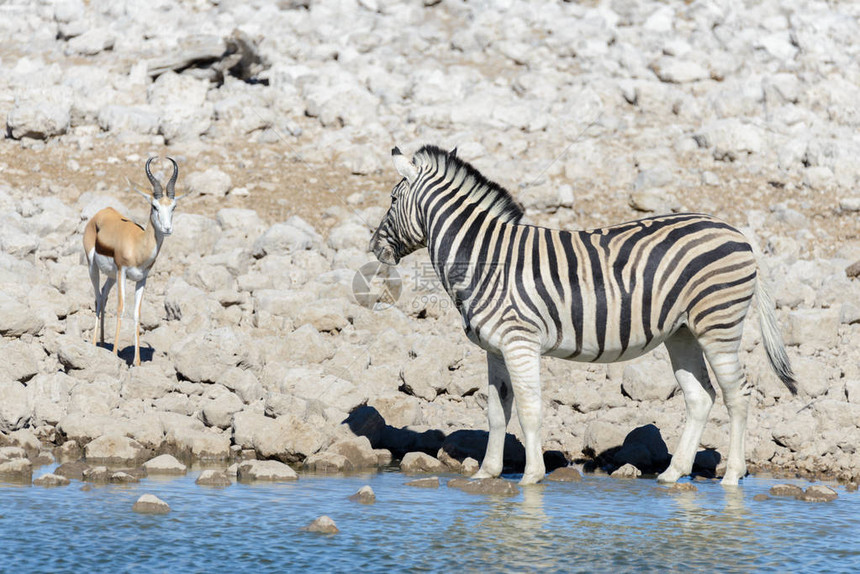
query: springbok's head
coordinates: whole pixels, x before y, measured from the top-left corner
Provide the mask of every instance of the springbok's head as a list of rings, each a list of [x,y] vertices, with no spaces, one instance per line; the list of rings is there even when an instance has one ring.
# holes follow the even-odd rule
[[[131,185],[133,189],[147,199],[151,206],[150,220],[157,230],[165,235],[171,235],[173,226],[173,213],[178,199],[175,194],[175,184],[178,177],[178,166],[174,158],[166,157],[173,165],[173,172],[164,189],[151,170],[150,165],[157,157],[152,157],[146,160],[145,171],[153,190],[151,195],[144,192]]]
[[[391,194],[391,204],[383,220],[371,238],[369,248],[373,252],[380,262],[392,265],[398,264],[401,258],[425,246],[426,239],[420,211],[417,204],[418,189],[422,186],[415,184],[420,181],[419,169],[414,162],[404,156],[396,146],[391,152],[394,166],[402,178],[394,187]]]

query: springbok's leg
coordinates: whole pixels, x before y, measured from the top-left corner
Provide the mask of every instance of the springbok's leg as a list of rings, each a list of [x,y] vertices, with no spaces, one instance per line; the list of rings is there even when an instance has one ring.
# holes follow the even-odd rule
[[[118,344],[120,332],[121,322],[124,310],[125,286],[126,270],[124,266],[118,269],[117,275],[118,293],[117,316],[116,330],[113,350],[114,355],[118,355]]]
[[[89,273],[94,290],[96,322],[93,329],[92,344],[96,344],[99,331],[101,304],[100,276],[99,269],[95,261],[89,261]]]
[[[136,366],[140,366],[140,352],[139,348],[140,332],[140,314],[142,297],[146,283],[146,277],[136,283],[135,294],[134,317],[135,328],[134,339],[135,350],[134,363]]]
[[[682,390],[686,405],[686,421],[680,440],[674,453],[669,467],[657,477],[657,482],[672,483],[691,472],[696,454],[709,413],[714,402],[715,392],[710,382],[702,350],[695,338],[688,329],[682,328],[665,342],[676,378]]]
[[[101,291],[100,297],[100,301],[98,305],[99,310],[98,323],[97,329],[100,334],[100,343],[104,344],[105,340],[104,336],[105,330],[105,322],[106,308],[109,294],[113,286],[116,282],[115,278],[108,276],[106,279]]]
[[[540,352],[538,343],[517,339],[504,345],[503,354],[516,401],[519,420],[524,435],[526,463],[521,485],[535,484],[542,480],[545,475],[541,438],[541,427],[542,407],[540,381]]]
[[[513,393],[509,374],[503,359],[498,355],[487,352],[488,372],[488,412],[489,434],[486,452],[480,469],[472,478],[486,478],[497,477],[501,474],[503,467],[503,458],[505,438],[507,426],[510,419],[513,399]]]

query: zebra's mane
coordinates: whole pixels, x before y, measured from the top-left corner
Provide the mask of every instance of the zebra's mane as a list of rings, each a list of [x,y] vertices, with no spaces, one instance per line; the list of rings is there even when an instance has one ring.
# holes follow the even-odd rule
[[[483,198],[481,205],[487,205],[490,214],[505,222],[518,223],[524,214],[523,208],[504,187],[488,179],[469,163],[457,157],[454,153],[450,153],[434,145],[425,145],[414,154],[415,163],[425,162],[435,167],[437,171],[446,173],[446,181],[462,181],[458,189],[462,191],[465,199],[470,198]]]

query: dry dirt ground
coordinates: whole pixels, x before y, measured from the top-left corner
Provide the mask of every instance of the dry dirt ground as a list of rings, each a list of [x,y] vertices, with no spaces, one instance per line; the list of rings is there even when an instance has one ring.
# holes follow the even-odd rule
[[[231,176],[233,187],[249,189],[249,195],[230,194],[225,199],[192,194],[182,202],[181,211],[212,217],[222,207],[252,208],[269,224],[284,220],[291,215],[299,215],[324,234],[336,221],[325,214],[329,207],[361,208],[388,205],[388,194],[398,177],[392,168],[369,175],[352,175],[346,169],[314,163],[297,152],[298,145],[277,134],[277,141],[269,143],[218,141],[215,145],[195,144],[191,151],[179,145],[162,149],[147,144],[120,144],[108,138],[94,138],[92,149],[78,149],[55,140],[46,145],[28,146],[8,139],[0,143],[0,182],[41,195],[54,195],[71,205],[87,190],[113,194],[131,206],[135,196],[129,192],[128,179],[139,186],[146,187],[140,165],[148,153],[176,156],[184,165],[177,187],[178,193],[183,193],[182,175],[215,166]],[[686,210],[713,214],[737,224],[743,224],[749,211],[781,203],[806,215],[821,232],[815,236],[809,250],[822,256],[831,256],[843,243],[860,239],[860,226],[854,213],[840,211],[836,191],[809,190],[799,182],[774,180],[764,175],[739,175],[731,163],[711,162],[705,167],[695,156],[687,162],[690,169],[708,169],[724,181],[735,181],[734,185],[689,187],[680,199]],[[626,204],[626,189],[579,189],[574,186],[575,215],[544,222],[544,213],[533,216],[535,223],[553,223],[570,228],[592,228],[625,221],[643,215]],[[575,141],[563,155],[548,163],[547,168],[577,153]],[[308,119],[303,139],[312,139],[316,121]],[[520,183],[498,180],[516,196]]]

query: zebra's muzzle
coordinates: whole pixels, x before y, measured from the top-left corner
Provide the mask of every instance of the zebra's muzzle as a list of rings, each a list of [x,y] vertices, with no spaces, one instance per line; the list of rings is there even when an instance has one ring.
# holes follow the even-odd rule
[[[398,265],[400,258],[396,255],[395,250],[388,242],[381,238],[378,231],[370,239],[369,249],[377,258],[381,262],[390,265]]]
[[[400,258],[396,256],[394,250],[391,246],[377,243],[372,249],[374,254],[380,262],[390,265],[398,265]]]

